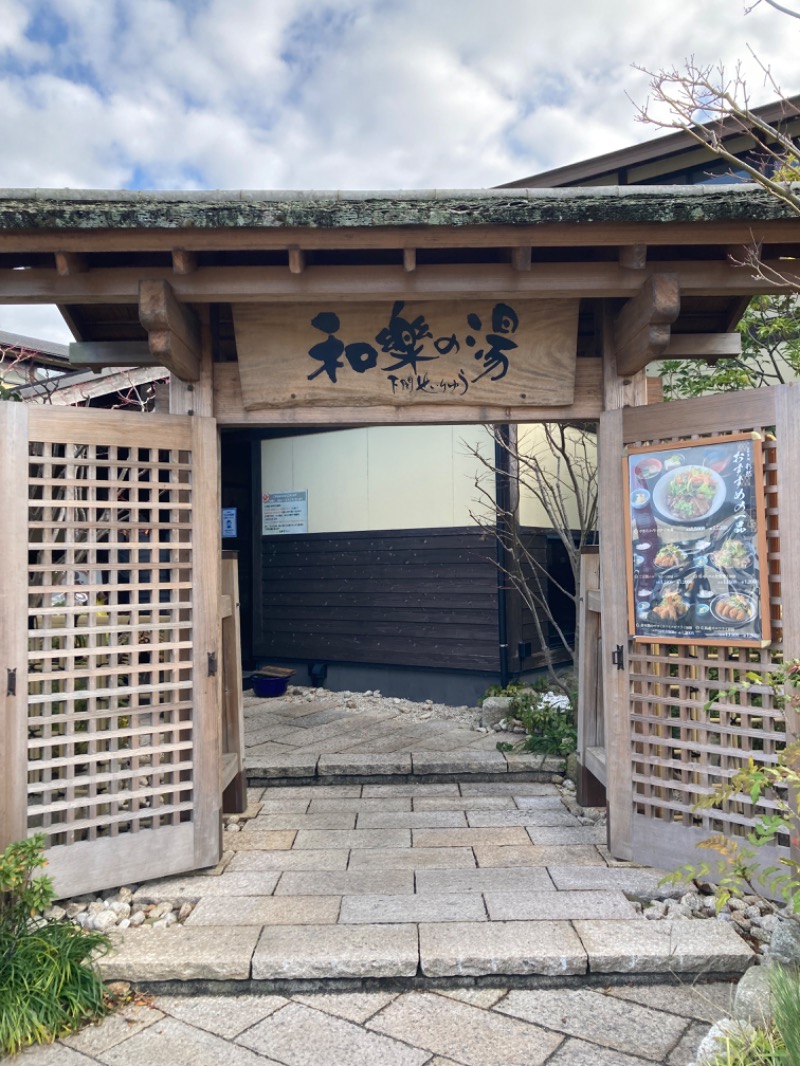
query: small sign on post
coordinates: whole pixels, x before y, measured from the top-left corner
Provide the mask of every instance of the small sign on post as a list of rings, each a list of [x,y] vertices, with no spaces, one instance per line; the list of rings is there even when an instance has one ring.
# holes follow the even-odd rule
[[[308,490],[262,493],[262,535],[267,536],[308,532]]]
[[[237,508],[222,508],[222,538],[236,538],[238,534],[237,512]]]

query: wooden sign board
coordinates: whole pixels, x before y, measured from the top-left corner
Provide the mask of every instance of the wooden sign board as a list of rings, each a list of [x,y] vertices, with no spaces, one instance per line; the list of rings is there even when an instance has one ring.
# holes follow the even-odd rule
[[[420,405],[565,406],[573,403],[579,300],[514,300],[507,301],[475,300],[432,302],[282,304],[234,306],[234,319],[244,409],[331,406]]]
[[[638,641],[719,646],[767,646],[770,638],[770,621],[761,441],[757,433],[675,442],[655,447],[630,448],[623,462],[629,502],[627,530],[629,633]]]

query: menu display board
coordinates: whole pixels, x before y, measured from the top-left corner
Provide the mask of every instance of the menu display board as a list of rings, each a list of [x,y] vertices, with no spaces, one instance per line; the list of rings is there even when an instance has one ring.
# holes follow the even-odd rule
[[[758,433],[678,442],[651,448],[629,449],[624,460],[629,504],[629,521],[627,525],[629,628],[634,639],[712,645],[763,646],[769,643],[770,629],[761,439]]]

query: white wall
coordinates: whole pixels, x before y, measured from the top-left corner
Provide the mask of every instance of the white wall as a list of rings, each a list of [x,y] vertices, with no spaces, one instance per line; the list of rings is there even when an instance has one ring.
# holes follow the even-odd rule
[[[444,528],[474,524],[470,512],[487,516],[487,500],[474,485],[477,476],[493,500],[494,476],[469,451],[477,447],[492,464],[495,444],[484,426],[420,426],[412,427],[380,427],[339,431],[262,441],[262,491],[266,493],[307,489],[309,533],[391,529]],[[541,425],[518,426],[521,452],[534,452],[546,463],[552,483],[564,476],[544,443]],[[522,483],[520,498],[520,523],[525,526],[549,527],[546,511]],[[575,507],[567,504],[572,526],[578,525]],[[565,498],[570,495],[565,483]]]
[[[476,510],[479,494],[474,485],[476,475],[486,475],[486,471],[468,449],[477,446],[491,460],[494,446],[488,432],[483,426],[421,426],[413,427],[380,427],[311,434],[262,442],[262,492],[308,490],[308,532],[312,533],[366,530],[450,527],[472,525],[471,510]],[[486,483],[493,488],[491,475]]]

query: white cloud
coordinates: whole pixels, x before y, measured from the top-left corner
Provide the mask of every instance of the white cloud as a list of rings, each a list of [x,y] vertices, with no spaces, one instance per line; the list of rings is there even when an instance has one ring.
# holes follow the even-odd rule
[[[633,101],[645,99],[648,79],[633,63],[654,69],[681,64],[690,53],[701,63],[744,61],[754,104],[774,96],[747,49],[768,60],[787,94],[800,89],[796,58],[800,25],[762,4],[745,18],[743,0],[648,0],[403,0],[57,0],[0,0],[0,184],[15,187],[353,188],[470,187],[492,185],[623,147],[657,132],[635,123]]]

